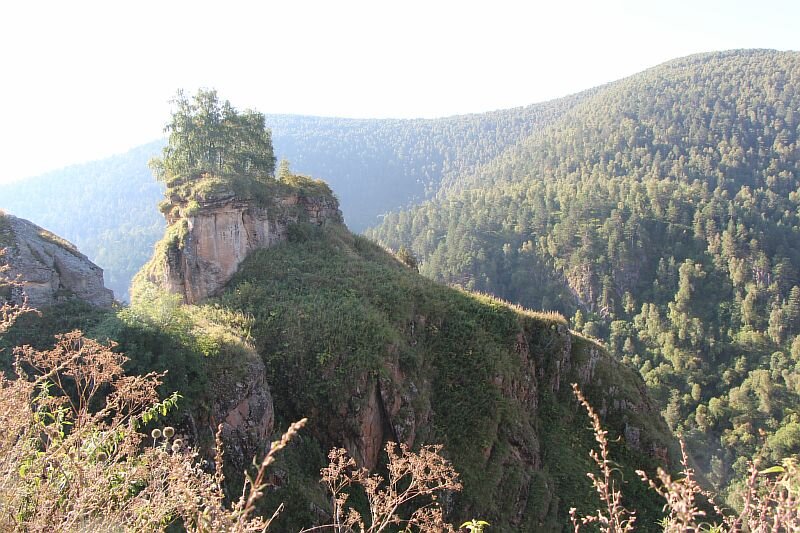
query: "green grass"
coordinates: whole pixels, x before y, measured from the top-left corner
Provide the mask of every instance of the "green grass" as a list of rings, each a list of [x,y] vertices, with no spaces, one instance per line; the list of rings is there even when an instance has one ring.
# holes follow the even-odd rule
[[[492,297],[449,288],[426,279],[371,242],[340,227],[315,228],[299,226],[292,234],[290,242],[250,255],[217,303],[252,318],[252,335],[258,352],[264,357],[278,417],[286,422],[309,415],[312,430],[324,447],[341,444],[343,436],[355,434],[350,424],[366,401],[364,390],[375,381],[407,398],[404,412],[417,420],[417,443],[442,443],[464,481],[464,493],[457,498],[457,509],[496,523],[498,531],[507,530],[514,494],[532,494],[527,504],[532,513],[524,524],[532,530],[551,530],[554,523],[565,525],[569,502],[576,501],[589,512],[596,503],[585,474],[589,465],[588,451],[593,442],[585,417],[577,409],[565,378],[560,391],[536,412],[509,395],[503,385],[530,379],[527,363],[516,350],[521,337],[526,340],[534,368],[541,372],[538,397],[544,397],[551,376],[559,372],[559,355],[574,349],[577,360],[597,344],[571,336],[561,315],[536,313],[514,307]],[[604,353],[595,372],[619,374],[614,380],[638,380],[631,370],[612,364]],[[649,462],[633,453],[627,462],[641,466]],[[396,382],[390,370],[396,364],[404,376]],[[553,463],[533,468],[540,456]],[[403,430],[403,415],[393,422]],[[633,395],[626,385],[617,387]]]
[[[276,199],[292,195],[333,198],[333,193],[326,183],[306,176],[290,174],[280,179],[270,179],[258,180],[251,177],[235,175],[225,176],[205,174],[195,177],[178,179],[167,183],[166,199],[158,205],[162,213],[171,213],[175,218],[195,215],[204,204],[233,197],[241,201],[246,201],[260,207],[269,208],[276,208]],[[284,205],[280,209],[287,209]]]

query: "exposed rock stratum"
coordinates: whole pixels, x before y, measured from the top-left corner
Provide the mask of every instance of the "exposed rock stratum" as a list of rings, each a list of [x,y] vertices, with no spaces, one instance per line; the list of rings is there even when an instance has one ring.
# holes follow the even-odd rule
[[[0,213],[0,248],[6,247],[6,254],[1,260],[10,266],[10,277],[19,277],[23,284],[24,291],[33,307],[44,308],[76,297],[97,307],[110,308],[113,302],[113,292],[104,286],[102,269],[93,263],[72,244],[29,221],[7,214]],[[19,302],[22,297],[21,291],[10,295],[12,300]]]
[[[185,208],[175,210],[176,215],[167,215],[168,225],[177,229],[175,238],[167,244],[166,254],[154,259],[146,270],[148,280],[171,292],[182,295],[186,303],[196,303],[219,292],[237,271],[239,266],[252,251],[269,247],[286,240],[291,225],[301,222],[319,226],[329,222],[341,223],[343,219],[337,200],[331,195],[310,195],[294,193],[273,198],[269,205],[260,205],[255,201],[238,198],[232,191],[201,199],[190,215]],[[180,206],[182,200],[175,197],[174,202]]]

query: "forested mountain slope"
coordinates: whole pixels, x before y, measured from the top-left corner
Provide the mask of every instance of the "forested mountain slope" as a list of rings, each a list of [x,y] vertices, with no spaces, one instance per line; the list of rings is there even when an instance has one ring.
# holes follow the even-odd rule
[[[283,115],[267,115],[268,126],[273,129],[273,140],[277,157],[289,160],[294,171],[324,178],[338,194],[347,225],[351,230],[359,232],[378,223],[381,215],[391,210],[409,207],[435,195],[442,186],[458,180],[460,176],[494,159],[509,147],[551,123],[592,91],[588,91],[577,95],[530,106],[492,112],[435,119],[387,120],[329,118]]]
[[[293,172],[323,177],[337,191],[346,221],[352,230],[360,232],[379,221],[379,216],[391,210],[408,207],[435,195],[441,184],[454,181],[463,173],[491,160],[507,148],[552,121],[592,91],[573,96],[523,108],[429,120],[364,120],[283,115],[266,115],[277,157],[290,161]],[[105,269],[106,283],[119,299],[126,299],[131,279],[149,257],[164,228],[162,218],[156,208],[164,189],[152,177],[146,161],[160,152],[164,141],[155,141],[122,154],[97,161],[73,166],[22,181],[0,186],[0,207],[49,229],[73,242],[95,262]]]
[[[668,422],[688,437],[692,450],[713,482],[724,486],[765,441],[770,461],[800,451],[800,424],[796,412],[800,390],[800,167],[800,54],[794,52],[734,51],[693,56],[673,61],[610,85],[573,108],[556,122],[454,184],[441,198],[389,216],[369,235],[394,247],[407,246],[420,258],[422,272],[434,278],[498,295],[534,308],[554,308],[575,316],[572,325],[605,340],[641,370],[652,393],[662,402]]]

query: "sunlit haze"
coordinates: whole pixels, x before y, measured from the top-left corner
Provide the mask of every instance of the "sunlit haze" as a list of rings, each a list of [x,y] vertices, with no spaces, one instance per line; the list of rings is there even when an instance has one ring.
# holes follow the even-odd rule
[[[365,2],[200,2],[105,2],[6,2],[0,10],[2,129],[3,164],[0,181],[11,181],[70,164],[107,156],[158,138],[169,113],[168,101],[178,88],[212,87],[239,108],[252,107],[264,112],[351,117],[434,117],[520,106],[558,97],[629,75],[664,61],[692,53],[735,48],[800,49],[800,3],[793,0],[750,2],[729,0],[649,2],[631,0],[572,2],[441,1]]]

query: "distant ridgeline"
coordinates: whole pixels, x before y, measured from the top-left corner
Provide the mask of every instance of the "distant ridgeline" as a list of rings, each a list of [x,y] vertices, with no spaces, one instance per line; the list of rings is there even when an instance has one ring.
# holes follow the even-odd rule
[[[589,93],[525,107],[487,113],[428,120],[365,120],[279,115],[265,115],[266,125],[271,129],[275,155],[291,162],[292,170],[299,174],[323,177],[337,192],[346,221],[352,230],[360,232],[377,223],[383,213],[408,206],[435,195],[441,186],[497,156],[508,147],[553,121]],[[0,207],[31,220],[72,241],[91,258],[105,269],[107,284],[120,299],[125,299],[132,277],[151,256],[153,245],[163,236],[164,220],[155,207],[162,197],[165,186],[155,180],[147,166],[148,160],[161,152],[166,142],[156,141],[114,157],[74,166],[19,182],[0,186]]]
[[[719,488],[745,473],[746,460],[765,446],[766,461],[776,462],[800,451],[800,336],[800,54],[796,52],[735,51],[693,56],[667,63],[610,85],[573,107],[556,121],[456,183],[435,200],[388,216],[368,235],[396,249],[403,245],[419,257],[422,273],[435,279],[495,294],[533,308],[555,309],[571,316],[574,328],[607,341],[610,349],[640,370],[671,426],[684,435],[708,479]]]

